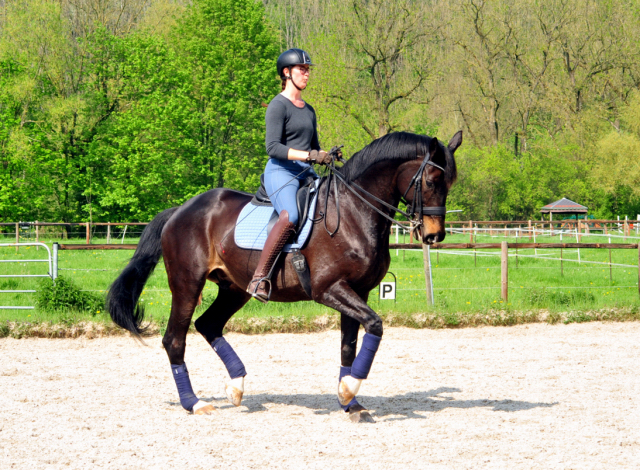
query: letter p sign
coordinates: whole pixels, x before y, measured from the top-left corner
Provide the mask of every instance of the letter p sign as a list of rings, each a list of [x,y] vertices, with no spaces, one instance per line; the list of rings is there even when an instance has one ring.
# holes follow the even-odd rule
[[[396,296],[396,282],[380,282],[380,300],[395,300]]]

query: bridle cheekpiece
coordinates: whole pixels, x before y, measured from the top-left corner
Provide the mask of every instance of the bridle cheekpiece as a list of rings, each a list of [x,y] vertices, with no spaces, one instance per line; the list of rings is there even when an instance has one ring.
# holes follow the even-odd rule
[[[444,217],[446,213],[446,206],[423,207],[422,192],[422,185],[423,175],[427,165],[440,169],[444,173],[444,168],[430,160],[431,155],[427,152],[418,170],[411,180],[409,185],[402,196],[402,201],[403,199],[408,208],[406,215],[411,225],[410,232],[412,236],[423,225],[422,216],[437,216]],[[413,185],[414,187],[414,196],[410,205],[406,202],[406,196]]]

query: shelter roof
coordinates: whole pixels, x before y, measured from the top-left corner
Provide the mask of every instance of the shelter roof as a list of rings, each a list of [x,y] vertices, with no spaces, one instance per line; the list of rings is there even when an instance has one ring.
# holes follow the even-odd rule
[[[541,208],[540,212],[545,213],[587,213],[589,209],[585,206],[581,205],[566,198],[563,198],[559,200],[552,203],[548,204]]]

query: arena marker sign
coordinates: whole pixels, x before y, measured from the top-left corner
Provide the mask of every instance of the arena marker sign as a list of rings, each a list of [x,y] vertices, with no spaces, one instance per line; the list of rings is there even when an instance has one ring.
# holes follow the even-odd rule
[[[379,286],[379,300],[394,300],[396,303],[396,286],[397,282],[396,277],[391,271],[386,274],[393,276],[393,281],[381,282]]]

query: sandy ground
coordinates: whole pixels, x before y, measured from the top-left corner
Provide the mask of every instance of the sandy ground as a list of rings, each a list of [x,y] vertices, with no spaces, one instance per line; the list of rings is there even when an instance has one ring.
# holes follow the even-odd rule
[[[199,336],[189,336],[186,359],[196,394],[219,407],[213,416],[192,416],[181,408],[159,336],[149,339],[147,348],[126,337],[87,340],[1,339],[0,349],[0,469],[215,469],[219,468],[348,469],[493,469],[640,469],[639,353],[640,323],[553,325],[537,324],[514,327],[443,330],[387,329],[368,381],[364,383],[359,396],[377,421],[373,424],[353,424],[338,407],[336,397],[340,333],[336,331],[310,334],[231,335],[227,337],[244,361],[248,371],[243,406],[236,408],[226,402],[222,386],[226,373],[214,352]]]

